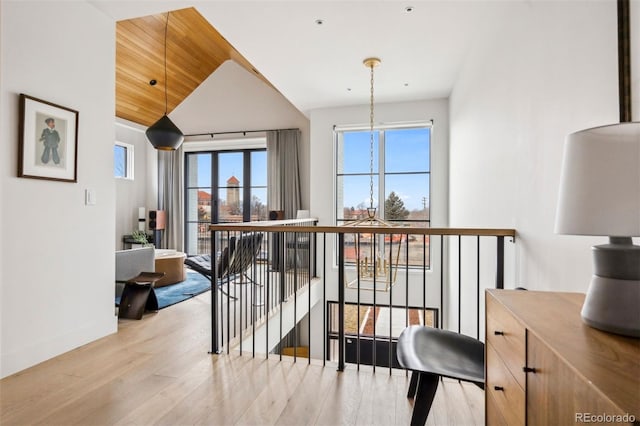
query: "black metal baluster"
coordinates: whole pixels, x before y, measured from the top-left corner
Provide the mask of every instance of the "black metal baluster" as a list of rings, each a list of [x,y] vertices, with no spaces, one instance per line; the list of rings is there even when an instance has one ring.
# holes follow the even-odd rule
[[[307,269],[307,276],[308,303],[308,357],[307,355],[308,365],[312,364],[311,363],[311,343],[312,339],[311,328],[311,310],[312,306],[311,293],[312,278],[311,273],[311,233],[307,233],[307,237],[306,240],[309,245],[307,251],[307,257],[306,261]]]
[[[326,360],[328,355],[327,350],[328,346],[327,344],[328,334],[328,330],[326,324],[327,315],[326,314],[327,305],[326,304],[326,273],[327,275],[326,266],[326,233],[323,233],[323,275],[322,279],[323,285],[323,302],[322,306],[323,310],[323,348],[323,367],[327,366],[326,365]]]
[[[461,240],[461,235],[458,235],[458,312],[457,310],[458,318],[458,333],[462,332],[461,331],[461,295],[462,297],[461,288],[462,277],[461,272],[461,253],[462,249]]]
[[[263,269],[264,269],[266,277],[265,299],[264,304],[265,308],[263,313],[265,318],[265,358],[268,359],[269,357],[269,341],[268,337],[269,333],[269,318],[270,306],[269,302],[270,298],[270,294],[271,280],[270,281],[271,274],[269,266],[269,252],[271,247],[272,232],[266,232],[265,234],[267,238],[266,249],[267,255],[265,260],[266,262]]]
[[[444,320],[444,270],[444,235],[440,234],[440,248],[441,252],[440,259],[440,317],[439,321],[438,328],[443,328]]]
[[[345,365],[345,356],[344,352],[345,346],[344,315],[345,293],[345,273],[344,269],[345,265],[344,258],[344,233],[338,233],[338,302],[339,300],[338,309],[338,371],[344,371]]]
[[[218,304],[216,274],[216,268],[215,263],[213,260],[210,265],[211,269],[210,273],[211,281],[211,331],[212,329],[211,353],[217,354],[219,353],[218,328]],[[216,235],[216,231],[210,231],[210,243],[211,247],[210,258],[215,260],[216,246],[215,241]]]
[[[497,236],[497,259],[496,282],[496,289],[504,289],[504,236]]]
[[[389,374],[391,377],[393,365],[392,350],[393,347],[392,342],[392,327],[393,313],[392,309],[393,293],[393,286],[394,282],[392,281],[393,277],[393,238],[395,234],[390,234],[390,241],[389,264],[389,274],[387,277],[385,273],[385,280],[388,280],[389,290],[389,345],[388,349],[389,363]],[[400,249],[400,246],[397,248]],[[387,282],[384,283],[387,285]]]
[[[376,357],[377,353],[376,348],[376,324],[377,320],[376,309],[377,283],[377,246],[376,242],[380,234],[376,233],[372,233],[372,243],[373,247],[372,254],[372,261],[373,269],[372,273],[373,277],[373,339],[372,358],[372,362],[373,374],[376,370]]]
[[[360,334],[360,324],[361,292],[360,259],[360,244],[361,240],[360,238],[361,234],[357,233],[359,234],[355,234],[356,238],[356,241],[354,241],[356,250],[356,276],[357,298],[357,325],[358,329],[356,335],[356,352],[357,370],[360,371],[360,358],[361,354],[360,347],[361,343]]]
[[[476,338],[479,339],[480,337],[480,237],[481,236],[477,235],[477,287],[476,306],[476,310],[477,314],[476,319]]]

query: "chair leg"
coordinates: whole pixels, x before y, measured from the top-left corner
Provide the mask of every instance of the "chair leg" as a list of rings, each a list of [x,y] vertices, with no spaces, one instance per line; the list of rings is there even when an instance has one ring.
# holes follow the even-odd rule
[[[152,289],[150,285],[142,285],[130,283],[126,283],[121,298],[118,314],[118,318],[135,319],[140,320],[144,313]],[[157,298],[156,300],[156,311],[157,309]]]
[[[255,281],[245,273],[243,271],[243,277],[247,279],[246,280],[256,286],[263,287],[264,285]],[[243,281],[241,277],[241,284],[243,284]]]
[[[407,398],[413,398],[415,397],[418,383],[419,376],[419,372],[415,371],[413,371],[411,377],[408,391]]]
[[[420,372],[419,375],[417,390],[417,394],[414,402],[414,406],[411,421],[411,426],[421,426],[425,425],[438,385],[439,379],[438,375]]]
[[[154,290],[153,287],[150,290],[149,296],[146,303],[145,308],[148,311],[157,311],[159,310],[159,306],[157,298]]]
[[[227,291],[225,291],[223,287],[224,283],[220,283],[219,285],[218,283],[218,288],[223,294],[227,296],[232,300],[236,301],[239,298],[230,295]]]

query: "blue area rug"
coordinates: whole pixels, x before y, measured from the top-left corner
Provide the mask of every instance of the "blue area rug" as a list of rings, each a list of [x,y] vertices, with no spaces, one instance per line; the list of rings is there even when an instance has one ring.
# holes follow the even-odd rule
[[[193,297],[211,289],[211,282],[201,274],[193,272],[187,272],[187,279],[182,282],[154,289],[158,302],[159,309],[162,309]],[[120,301],[120,297],[116,295],[115,304],[119,305]]]
[[[179,283],[158,288],[155,289],[156,296],[158,301],[159,309],[167,307],[186,300],[211,289],[211,282],[205,277],[199,273],[187,272],[187,280]]]

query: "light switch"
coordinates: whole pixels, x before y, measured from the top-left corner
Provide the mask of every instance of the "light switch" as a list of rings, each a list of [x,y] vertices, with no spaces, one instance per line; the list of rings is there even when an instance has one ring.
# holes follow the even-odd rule
[[[96,193],[94,189],[85,189],[85,205],[96,205],[97,201],[96,197]]]

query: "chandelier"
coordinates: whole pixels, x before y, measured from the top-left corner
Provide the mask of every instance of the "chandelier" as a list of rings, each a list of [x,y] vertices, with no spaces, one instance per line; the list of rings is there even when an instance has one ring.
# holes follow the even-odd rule
[[[386,291],[395,283],[396,279],[401,248],[404,239],[402,235],[370,232],[358,232],[351,235],[345,235],[346,244],[352,245],[355,249],[356,277],[347,281],[347,287],[367,290]],[[369,200],[366,217],[346,223],[345,227],[393,228],[397,226],[376,216],[377,210],[374,204],[374,111],[374,70],[382,61],[378,58],[372,57],[364,60],[363,64],[370,69],[370,84],[369,145],[370,165]]]

